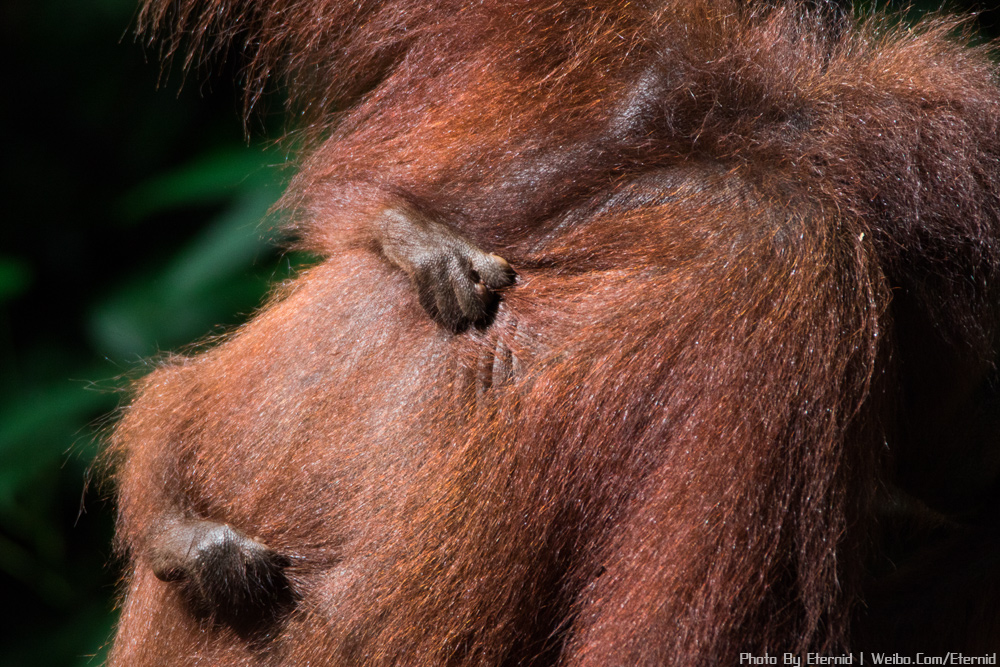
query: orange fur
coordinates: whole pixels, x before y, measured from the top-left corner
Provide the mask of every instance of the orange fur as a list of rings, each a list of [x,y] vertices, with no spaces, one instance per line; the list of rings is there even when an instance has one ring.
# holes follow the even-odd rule
[[[955,39],[956,22],[932,18],[912,30],[875,16],[861,21],[791,4],[750,6],[730,0],[457,2],[446,0],[148,0],[143,25],[169,31],[168,52],[192,36],[191,62],[232,41],[247,45],[251,103],[272,73],[282,77],[307,126],[308,156],[283,201],[303,244],[324,258],[229,339],[194,357],[174,359],[145,379],[112,438],[120,505],[119,539],[132,568],[111,664],[564,665],[737,664],[739,652],[832,651],[871,645],[905,650],[944,618],[891,609],[905,624],[885,620],[865,579],[878,569],[882,508],[896,488],[950,511],[977,509],[1000,471],[995,444],[948,440],[955,422],[968,423],[975,388],[992,368],[1000,256],[1000,90],[989,54]],[[297,606],[275,627],[253,639],[188,615],[171,586],[152,577],[145,554],[151,534],[166,511],[228,523],[288,557]],[[405,277],[372,251],[372,216],[397,200],[444,221],[511,263],[520,274],[490,327],[452,335],[425,318]],[[1000,619],[986,611],[973,620],[984,647]],[[950,470],[941,476],[905,472],[910,461]],[[980,463],[975,481],[956,461],[972,452]],[[979,591],[971,587],[949,603],[976,607]]]

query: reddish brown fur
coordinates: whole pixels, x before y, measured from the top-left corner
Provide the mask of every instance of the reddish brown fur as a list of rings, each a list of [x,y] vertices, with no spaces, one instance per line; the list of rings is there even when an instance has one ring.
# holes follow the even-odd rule
[[[878,585],[864,593],[876,515],[909,460],[943,466],[941,475],[903,474],[909,493],[948,509],[975,507],[998,474],[996,446],[943,440],[976,399],[972,391],[990,369],[1000,257],[1000,88],[987,53],[952,39],[955,23],[932,19],[911,30],[878,18],[857,21],[787,5],[748,7],[730,0],[466,2],[447,0],[148,0],[143,24],[195,39],[194,60],[229,40],[249,44],[251,102],[272,71],[285,77],[313,148],[284,200],[304,245],[324,257],[225,342],[192,358],[176,358],[146,378],[113,436],[120,504],[119,541],[130,557],[129,587],[111,663],[119,665],[193,664],[488,665],[738,664],[738,652],[835,651],[870,644],[906,650],[942,618],[915,615],[911,606],[879,616]],[[154,579],[145,556],[151,532],[169,511],[228,523],[293,559],[288,571],[299,602],[283,623],[253,640],[188,615],[171,585]],[[452,335],[425,317],[406,278],[373,252],[372,216],[397,200],[445,221],[517,268],[520,284],[508,291],[492,326]],[[965,646],[992,646],[1000,621],[981,601],[983,584],[956,583],[948,604],[981,609]],[[997,549],[968,527],[995,571]],[[961,467],[974,452],[977,478]]]

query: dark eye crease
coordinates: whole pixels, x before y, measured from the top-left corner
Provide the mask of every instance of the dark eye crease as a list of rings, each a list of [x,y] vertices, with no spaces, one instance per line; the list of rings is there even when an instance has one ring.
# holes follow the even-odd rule
[[[233,43],[247,55],[248,100],[269,80],[282,81],[304,129],[302,168],[282,200],[300,244],[323,258],[244,327],[205,352],[166,363],[140,382],[110,441],[120,512],[118,540],[131,566],[112,665],[734,665],[786,653],[858,661],[858,651],[987,655],[1000,644],[1000,519],[1000,445],[995,366],[1000,329],[1000,83],[989,50],[968,44],[958,19],[931,17],[913,26],[868,11],[862,18],[814,2],[729,0],[458,2],[440,0],[145,0],[140,20],[145,32],[194,62]]]

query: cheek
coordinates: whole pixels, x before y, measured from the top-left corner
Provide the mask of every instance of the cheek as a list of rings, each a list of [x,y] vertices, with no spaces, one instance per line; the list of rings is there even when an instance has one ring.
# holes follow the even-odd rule
[[[186,498],[197,514],[237,525],[280,551],[309,552],[320,562],[329,561],[345,543],[363,534],[374,515],[401,502],[416,468],[465,417],[461,408],[438,414],[429,406],[443,401],[461,406],[475,375],[461,370],[469,354],[464,343],[427,320],[405,277],[371,255],[345,253],[306,272],[285,297],[268,308],[226,342],[187,363],[181,371],[184,400],[171,399],[174,409],[165,408],[164,399],[149,401],[148,418],[164,420],[154,443],[147,443],[141,451],[169,452]],[[390,483],[371,483],[371,479],[394,480]]]

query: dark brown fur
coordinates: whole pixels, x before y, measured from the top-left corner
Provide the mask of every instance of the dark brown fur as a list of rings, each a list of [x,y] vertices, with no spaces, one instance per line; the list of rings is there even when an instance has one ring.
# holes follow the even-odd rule
[[[174,359],[142,381],[112,440],[120,502],[119,539],[131,565],[112,664],[561,665],[737,665],[739,653],[919,648],[933,630],[962,650],[996,648],[1000,618],[989,601],[1000,570],[993,505],[1000,458],[992,423],[976,415],[996,343],[997,272],[1000,262],[1000,87],[987,52],[962,43],[954,22],[934,18],[911,30],[875,16],[861,21],[787,4],[752,5],[728,0],[465,2],[454,0],[148,0],[142,23],[194,41],[191,62],[232,41],[246,45],[252,103],[270,73],[284,77],[312,148],[284,200],[304,246],[324,257],[225,342],[194,357]],[[401,205],[472,247],[504,256],[519,273],[487,327],[441,327],[425,315],[412,282],[383,248],[382,213]],[[177,519],[225,524],[277,557],[293,594],[264,625],[245,625],[190,605],[190,592],[162,572],[164,526]],[[926,585],[944,567],[954,585]]]

